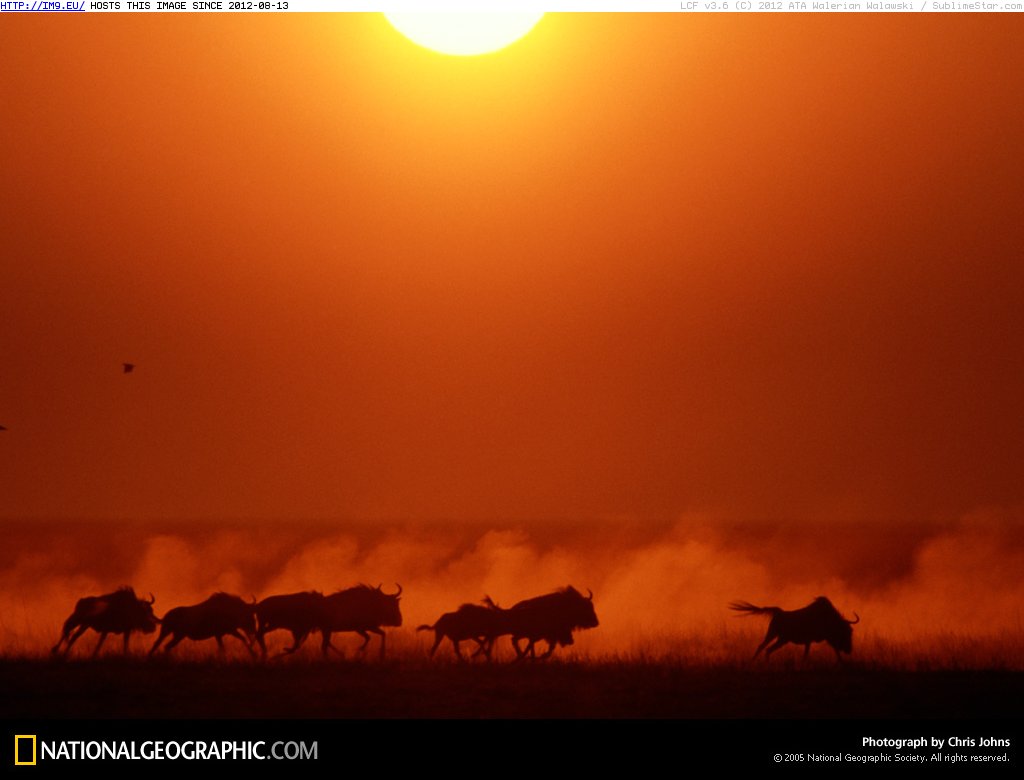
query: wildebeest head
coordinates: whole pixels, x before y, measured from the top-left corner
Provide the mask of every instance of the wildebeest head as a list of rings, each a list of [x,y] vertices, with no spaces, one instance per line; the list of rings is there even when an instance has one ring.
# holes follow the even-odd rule
[[[377,604],[380,611],[381,621],[379,625],[386,626],[402,626],[402,617],[399,606],[399,603],[402,591],[400,584],[396,583],[397,591],[393,594],[387,594],[382,591],[382,584],[377,586],[375,590],[377,594]]]
[[[148,600],[137,598],[132,588],[123,588],[111,595],[110,600],[111,609],[125,618],[125,624],[130,625],[132,629],[147,634],[155,631],[158,621],[152,609],[156,599],[151,593]]]
[[[855,620],[847,620],[832,604],[826,597],[820,596],[811,603],[810,608],[816,610],[822,625],[828,627],[826,641],[838,652],[843,652],[848,654],[852,652],[852,645],[853,625],[859,622],[859,616],[855,615]]]
[[[597,627],[599,623],[593,604],[593,592],[588,590],[588,595],[584,596],[571,586],[569,586],[560,592],[563,596],[565,605],[575,628],[587,629]],[[568,644],[572,644],[570,635]]]

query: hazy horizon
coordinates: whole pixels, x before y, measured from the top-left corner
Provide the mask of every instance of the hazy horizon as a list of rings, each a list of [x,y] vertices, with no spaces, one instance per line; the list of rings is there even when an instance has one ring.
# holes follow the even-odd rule
[[[814,526],[725,522],[695,515],[658,530],[609,520],[590,525],[495,524],[494,528],[413,523],[403,525],[234,523],[201,524],[21,523],[9,529],[10,544],[0,560],[0,653],[46,651],[77,599],[129,583],[141,594],[154,593],[157,613],[204,600],[212,591],[225,590],[251,598],[309,589],[331,592],[363,582],[403,587],[404,628],[390,632],[411,635],[416,624],[433,622],[441,613],[489,595],[504,605],[566,585],[593,590],[601,627],[577,637],[577,649],[587,654],[623,653],[711,636],[750,635],[765,630],[761,620],[735,621],[726,604],[738,599],[795,609],[824,594],[848,615],[860,615],[856,636],[876,643],[925,642],[952,636],[965,643],[1021,643],[1024,556],[1019,512],[978,511],[942,528],[924,525],[887,531],[859,524],[838,525],[826,540]],[[965,652],[959,647],[932,646],[933,658]],[[150,643],[136,638],[137,651]]]

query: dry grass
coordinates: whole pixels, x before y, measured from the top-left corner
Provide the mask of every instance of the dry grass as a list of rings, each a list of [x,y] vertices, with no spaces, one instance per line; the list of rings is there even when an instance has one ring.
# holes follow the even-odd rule
[[[624,664],[633,666],[654,665],[697,669],[740,668],[787,670],[835,668],[835,654],[825,643],[813,644],[809,659],[803,660],[803,647],[787,646],[775,653],[769,661],[751,658],[763,635],[758,630],[738,631],[728,625],[691,634],[653,634],[634,641],[612,642],[601,636],[601,631],[577,632],[575,646],[558,648],[554,661],[597,666]],[[952,633],[903,639],[855,631],[853,654],[844,657],[843,666],[865,669],[897,671],[1024,671],[1024,632],[1016,631],[981,637]],[[421,665],[458,665],[447,639],[431,661],[427,657],[434,635],[404,628],[388,631],[387,658],[415,668]],[[212,639],[201,643],[183,642],[170,657],[179,662],[250,662],[250,656],[237,639],[225,638],[226,654],[221,658]],[[7,637],[0,660],[47,659],[50,644],[41,637]],[[353,634],[335,634],[332,642],[343,652],[343,658],[332,654],[332,660],[376,661],[380,641],[374,636],[364,657],[357,651],[362,640]],[[320,638],[313,634],[295,656],[274,663],[302,663],[320,660]],[[74,647],[71,658],[88,658],[96,644],[97,634],[87,633]],[[131,637],[131,657],[144,658],[156,634]],[[510,663],[516,660],[507,637],[497,643],[493,657],[496,663]],[[271,656],[280,653],[291,641],[285,632],[267,635]],[[121,638],[110,636],[101,653],[102,658],[120,657]],[[462,655],[468,660],[475,646],[471,641],[462,643]],[[484,664],[481,657],[468,663]]]
[[[0,708],[5,718],[246,718],[595,718],[993,718],[1017,716],[1024,689],[1024,674],[1013,671],[895,671],[852,666],[804,669],[715,666],[694,667],[670,662],[613,660],[511,664],[431,663],[422,658],[381,662],[321,661],[308,657],[270,665],[233,661],[109,658],[92,661],[8,660],[0,662]]]
[[[684,637],[666,635],[650,637],[621,649],[601,649],[595,632],[579,634],[576,646],[560,649],[550,661],[515,663],[506,639],[499,646],[495,663],[455,661],[447,644],[428,660],[429,635],[402,630],[389,633],[387,661],[378,661],[375,640],[366,656],[357,655],[358,638],[337,637],[347,658],[322,661],[315,637],[296,655],[267,662],[253,661],[238,643],[228,639],[229,653],[219,658],[212,642],[179,647],[173,656],[147,659],[143,650],[153,640],[134,638],[135,653],[123,658],[115,640],[96,661],[87,659],[96,639],[84,639],[69,659],[53,659],[39,652],[0,656],[0,705],[6,717],[283,717],[287,718],[470,717],[845,718],[1016,717],[1024,690],[1020,635],[976,639],[956,635],[901,641],[866,634],[856,639],[853,657],[839,665],[828,647],[817,645],[804,663],[801,648],[785,647],[767,663],[750,657],[761,635],[724,631]],[[285,635],[274,636],[272,651],[285,645]]]

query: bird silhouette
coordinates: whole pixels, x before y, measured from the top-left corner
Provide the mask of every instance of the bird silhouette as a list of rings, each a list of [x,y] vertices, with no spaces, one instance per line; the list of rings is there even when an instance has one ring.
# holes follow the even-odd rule
[[[125,362],[123,365],[123,373],[127,374],[132,372],[135,368],[135,364]]]
[[[5,426],[1,425],[0,426],[0,431],[4,431],[8,430]]]

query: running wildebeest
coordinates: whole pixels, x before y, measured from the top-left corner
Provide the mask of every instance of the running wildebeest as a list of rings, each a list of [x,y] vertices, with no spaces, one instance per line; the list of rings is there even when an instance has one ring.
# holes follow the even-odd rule
[[[551,593],[519,602],[504,612],[505,627],[512,636],[512,643],[518,659],[536,658],[535,643],[543,638],[548,644],[548,649],[540,658],[549,658],[558,645],[568,646],[574,644],[572,633],[575,629],[596,628],[599,624],[593,604],[593,593],[589,591],[586,598],[571,585]],[[522,639],[528,640],[527,648],[521,649],[518,642]]]
[[[808,656],[811,643],[826,641],[835,651],[837,659],[841,661],[841,652],[852,653],[852,626],[860,620],[855,612],[855,620],[846,620],[825,596],[819,596],[811,604],[798,610],[788,611],[775,606],[759,607],[746,602],[734,602],[729,605],[731,609],[744,613],[739,617],[757,614],[771,615],[767,634],[755,652],[754,659],[767,647],[766,658],[787,643],[800,644],[805,646],[804,659]]]
[[[477,642],[477,648],[472,657],[482,654],[490,661],[494,641],[500,636],[512,632],[505,617],[508,611],[497,606],[489,597],[485,596],[483,606],[467,603],[462,605],[455,611],[442,614],[433,625],[424,624],[418,627],[417,631],[434,630],[436,639],[429,653],[431,659],[446,636],[452,643],[455,654],[461,661],[460,642],[471,640]]]
[[[294,653],[299,649],[311,632],[320,628],[323,620],[323,594],[315,591],[267,597],[255,605],[255,612],[257,621],[256,636],[263,658],[268,655],[264,637],[268,632],[279,629],[288,630],[292,635],[292,646],[284,650],[281,655]]]
[[[224,652],[223,636],[228,634],[242,641],[251,655],[255,655],[252,646],[253,638],[256,633],[255,611],[256,601],[247,602],[237,596],[218,591],[200,604],[171,609],[162,617],[160,634],[150,651],[150,655],[156,652],[166,637],[172,636],[164,649],[167,654],[184,639],[199,641],[215,637],[220,653]]]
[[[154,633],[158,621],[151,608],[156,599],[150,594],[150,600],[138,599],[132,587],[124,586],[111,593],[79,599],[71,616],[65,621],[60,639],[50,651],[54,654],[58,653],[62,644],[66,642],[64,650],[65,655],[88,628],[100,632],[100,637],[91,655],[97,655],[109,633],[123,634],[123,652],[128,653],[130,635],[134,631],[145,633]]]
[[[324,597],[322,618],[318,627],[322,635],[322,652],[326,656],[330,648],[341,654],[331,643],[332,632],[354,632],[360,635],[364,640],[358,651],[364,653],[370,641],[369,633],[378,634],[381,639],[379,656],[382,660],[385,656],[386,638],[382,626],[402,626],[402,619],[399,604],[402,588],[396,583],[398,590],[393,594],[383,593],[381,584],[375,588],[365,585],[359,585]]]

